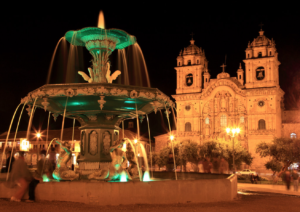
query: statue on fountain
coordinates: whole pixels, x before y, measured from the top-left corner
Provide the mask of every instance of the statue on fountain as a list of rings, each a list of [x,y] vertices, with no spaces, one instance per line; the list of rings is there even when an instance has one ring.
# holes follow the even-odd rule
[[[107,68],[105,76],[107,81],[107,83],[112,83],[112,81],[117,79],[117,78],[121,73],[121,71],[117,70],[111,75],[109,74],[111,73],[110,68],[110,62],[107,62],[106,64]],[[94,71],[93,69],[89,67],[88,69],[89,73],[90,76],[89,76],[85,73],[81,71],[78,71],[78,74],[82,76],[84,80],[89,82],[90,83],[97,83],[97,81],[94,76],[95,76]]]
[[[110,147],[110,153],[112,160],[112,161],[107,170],[100,170],[93,173],[88,176],[88,179],[106,180],[108,181],[115,180],[119,180],[121,179],[121,175],[125,173],[128,180],[131,180],[138,177],[138,173],[136,163],[135,164],[136,167],[133,166],[135,165],[130,165],[127,169],[127,162],[129,161],[126,156],[126,148],[124,144],[126,144],[127,138],[125,138],[121,140],[121,142],[115,145]],[[133,163],[133,160],[131,160],[131,164]]]
[[[70,170],[69,169],[67,166],[68,161],[71,159],[72,155],[71,147],[69,143],[65,141],[66,142],[62,142],[58,140],[56,140],[56,141],[64,151],[62,151],[59,155],[57,162],[56,167],[52,175],[54,179],[59,180],[74,180],[78,178],[80,174],[76,174],[74,171]]]

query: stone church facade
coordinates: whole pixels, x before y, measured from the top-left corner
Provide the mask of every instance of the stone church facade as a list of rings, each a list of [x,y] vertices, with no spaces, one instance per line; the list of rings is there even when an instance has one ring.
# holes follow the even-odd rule
[[[205,56],[204,50],[196,46],[192,38],[191,44],[181,52],[177,58],[177,67],[175,67],[177,74],[177,84],[176,95],[171,95],[176,99],[177,113],[177,140],[181,141],[186,140],[192,140],[202,143],[212,139],[226,138],[226,127],[239,127],[241,130],[238,138],[241,143],[254,157],[253,163],[250,168],[257,171],[264,170],[264,160],[260,156],[255,153],[256,145],[262,141],[270,142],[275,137],[289,136],[296,127],[295,123],[289,122],[294,126],[287,126],[285,131],[283,124],[289,124],[286,117],[294,113],[289,111],[283,112],[283,99],[284,93],[279,84],[279,62],[274,40],[269,40],[261,29],[258,37],[251,42],[245,50],[244,69],[239,65],[237,72],[237,76],[231,76],[225,72],[225,65],[223,65],[223,71],[217,75],[217,79],[211,79],[208,70],[208,62]]]

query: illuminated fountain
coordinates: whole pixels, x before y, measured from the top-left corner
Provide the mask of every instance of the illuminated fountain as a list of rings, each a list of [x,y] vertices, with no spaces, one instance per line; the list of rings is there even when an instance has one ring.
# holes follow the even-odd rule
[[[55,119],[60,115],[67,118],[76,119],[81,125],[81,150],[80,155],[77,160],[80,168],[76,171],[82,176],[90,175],[101,170],[108,170],[112,161],[111,153],[113,145],[118,145],[119,139],[120,124],[123,120],[135,118],[141,119],[151,112],[173,106],[173,102],[164,94],[156,88],[141,87],[115,84],[111,83],[121,74],[121,71],[115,71],[112,75],[110,69],[109,55],[116,49],[123,49],[136,42],[136,38],[122,30],[116,29],[106,29],[97,27],[90,27],[75,31],[68,31],[65,35],[66,40],[75,46],[85,46],[92,56],[92,67],[88,68],[89,75],[81,71],[79,73],[88,83],[56,84],[47,84],[29,93],[26,97],[20,102],[29,105],[29,111],[36,107],[41,108],[52,113]],[[62,133],[60,140],[63,140],[63,132],[64,122],[63,120]]]

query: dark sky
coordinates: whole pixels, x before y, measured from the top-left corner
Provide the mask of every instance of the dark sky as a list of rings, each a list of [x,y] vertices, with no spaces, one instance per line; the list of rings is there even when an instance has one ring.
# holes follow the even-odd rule
[[[279,55],[280,67],[280,85],[286,93],[286,108],[292,108],[296,106],[295,102],[290,101],[292,92],[298,98],[296,88],[300,63],[300,32],[298,23],[300,19],[299,12],[291,10],[292,4],[289,10],[285,10],[282,5],[264,7],[258,4],[232,5],[228,3],[221,5],[214,3],[207,5],[199,1],[191,2],[182,2],[178,6],[173,2],[169,4],[149,4],[131,2],[119,4],[104,5],[100,1],[75,3],[70,1],[70,5],[49,5],[45,3],[38,5],[31,5],[27,2],[23,5],[11,5],[1,9],[1,47],[0,68],[1,72],[0,85],[0,94],[1,98],[0,111],[1,120],[0,132],[7,131],[14,111],[21,99],[31,91],[45,84],[52,54],[59,39],[69,30],[75,30],[90,26],[96,26],[100,9],[104,11],[106,28],[118,28],[136,36],[138,42],[142,49],[147,64],[152,87],[156,87],[169,96],[175,94],[176,84],[176,58],[181,50],[190,44],[191,35],[193,31],[196,45],[204,49],[209,62],[208,67],[213,79],[221,70],[220,66],[224,61],[227,54],[226,71],[235,77],[240,62],[244,66],[242,61],[245,57],[245,50],[248,43],[258,36],[259,24],[263,23],[263,29],[268,38],[274,38]],[[33,119],[35,128],[45,127],[47,114],[40,110]],[[20,130],[25,130],[29,119],[26,113],[21,121]],[[62,120],[58,119],[57,123],[52,123],[50,128],[58,128]],[[90,57],[84,63],[84,68],[88,67]],[[152,115],[152,122],[156,122],[159,118]],[[67,122],[68,127],[71,122]]]

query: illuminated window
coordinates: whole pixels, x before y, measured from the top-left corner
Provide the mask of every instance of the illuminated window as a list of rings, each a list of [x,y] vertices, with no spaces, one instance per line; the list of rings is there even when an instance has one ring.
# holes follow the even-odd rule
[[[205,124],[209,124],[209,119],[208,116],[205,120]]]
[[[242,117],[244,116],[240,117],[240,123],[244,123],[244,117]]]
[[[192,123],[188,122],[186,123],[185,124],[185,131],[187,132],[191,131],[191,124]]]
[[[266,127],[265,120],[261,119],[260,119],[258,123],[258,128],[259,130],[263,130],[267,128]]]
[[[188,60],[188,65],[191,65],[191,60]]]
[[[296,133],[291,133],[290,136],[292,139],[296,139]]]
[[[220,126],[223,127],[227,127],[227,119],[226,115],[221,115],[220,120]]]

